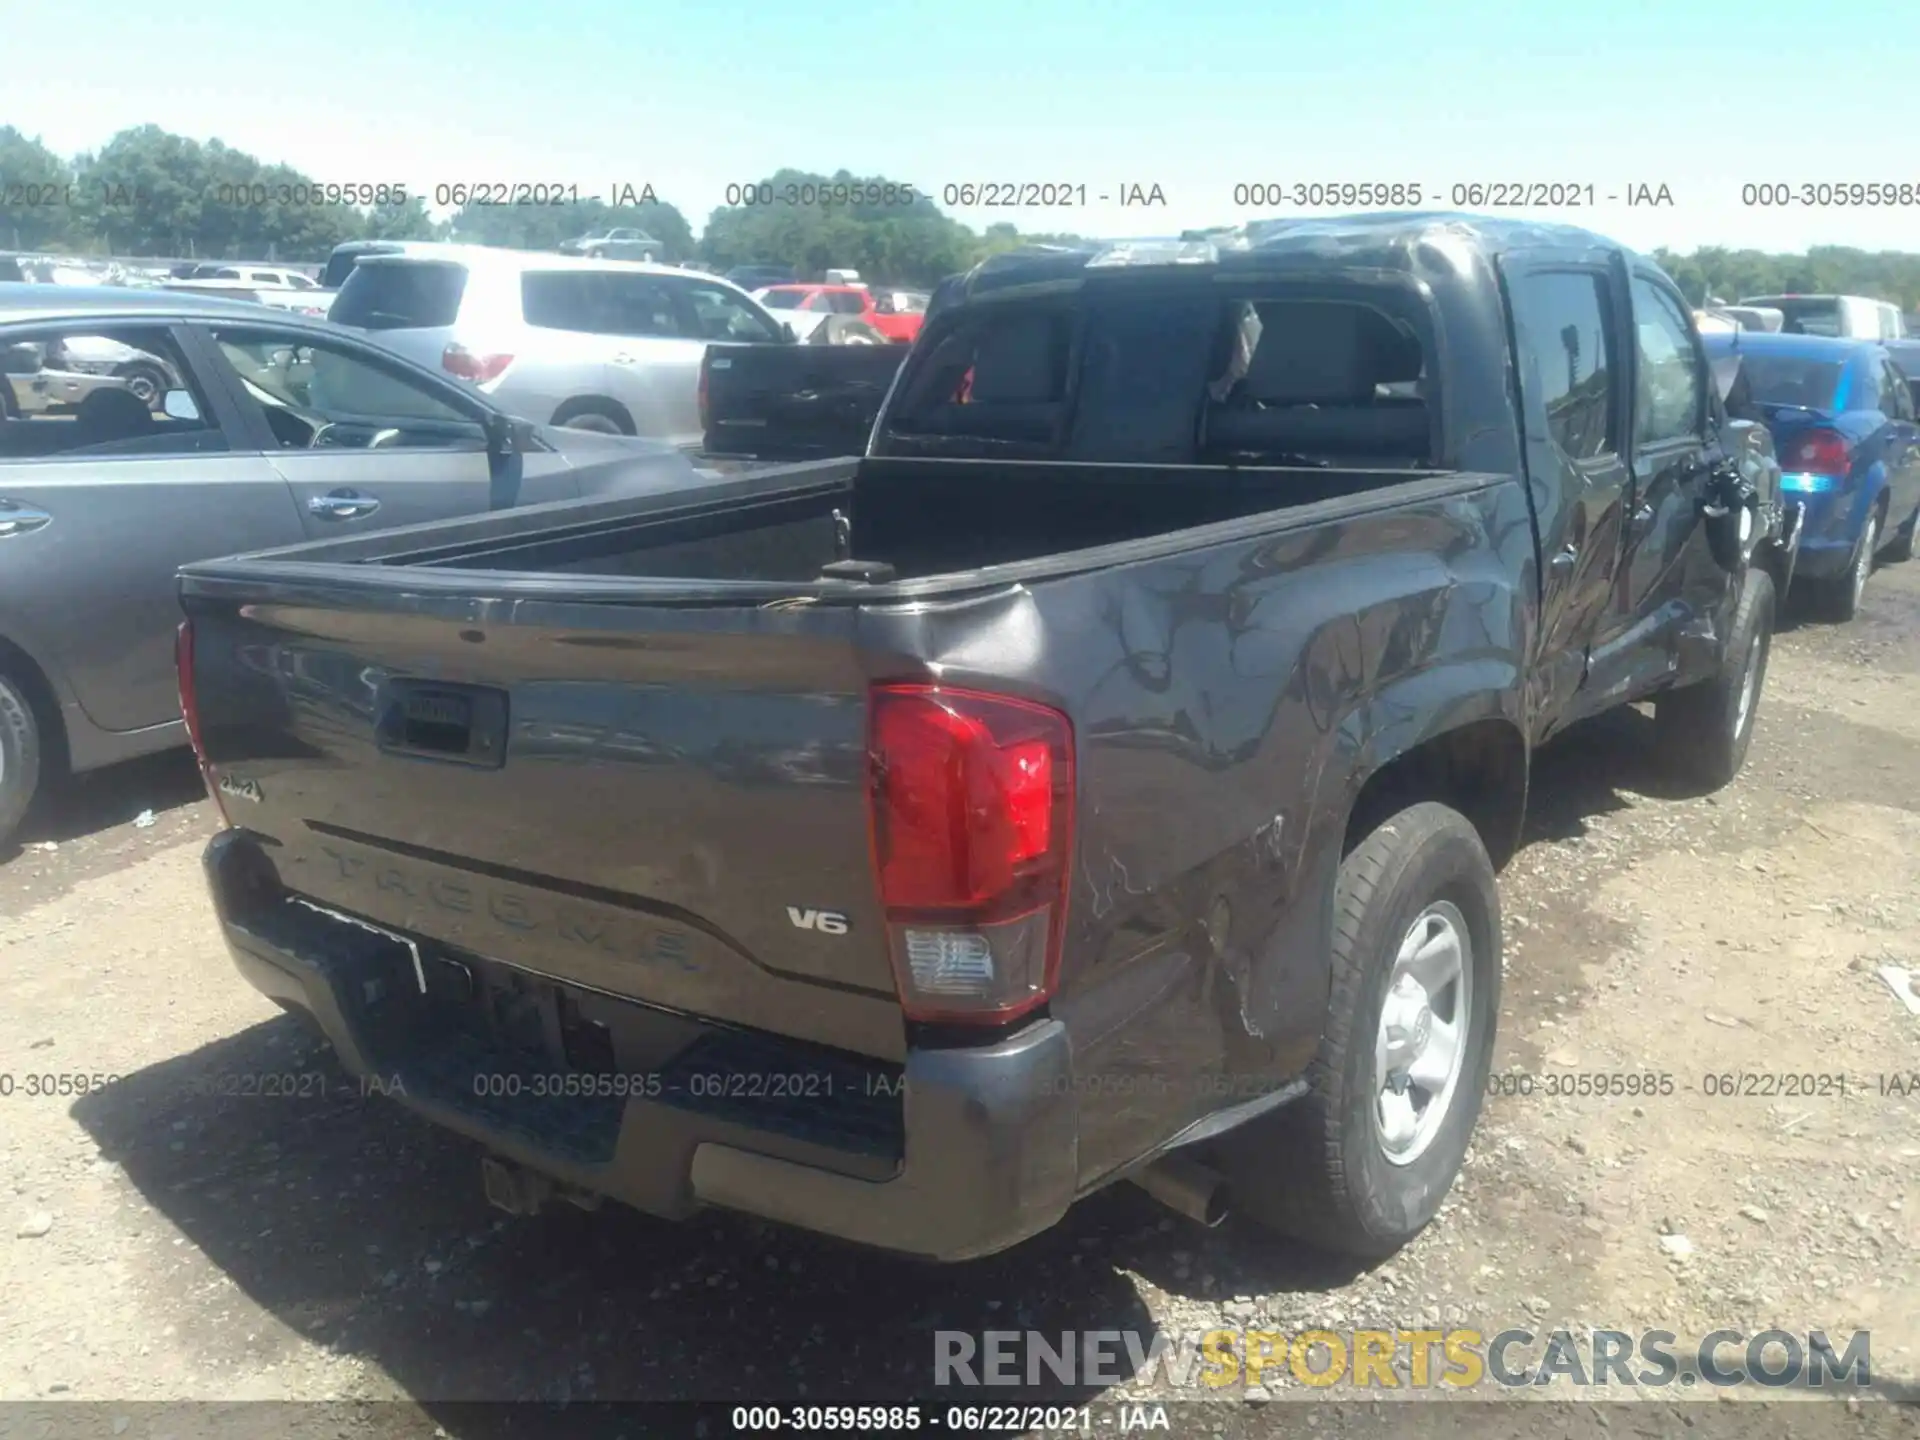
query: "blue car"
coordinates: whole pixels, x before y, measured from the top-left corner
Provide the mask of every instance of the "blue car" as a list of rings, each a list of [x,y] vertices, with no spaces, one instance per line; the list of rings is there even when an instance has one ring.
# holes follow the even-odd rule
[[[1881,344],[1869,341],[1757,332],[1704,334],[1708,360],[1721,364],[1738,355],[1739,371],[1726,400],[1730,416],[1762,421],[1772,434],[1782,473],[1782,502],[1801,509],[1800,545],[1794,584],[1814,590],[1833,619],[1853,617],[1876,559],[1903,560],[1911,557],[1920,509],[1920,426],[1908,380]]]

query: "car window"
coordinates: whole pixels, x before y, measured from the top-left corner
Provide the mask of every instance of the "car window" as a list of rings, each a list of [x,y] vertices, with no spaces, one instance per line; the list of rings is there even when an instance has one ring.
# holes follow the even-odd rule
[[[468,281],[468,269],[460,264],[438,261],[369,261],[351,267],[327,315],[332,323],[370,330],[450,327],[457,318]]]
[[[1880,373],[1883,406],[1887,414],[1898,420],[1911,421],[1914,417],[1911,395],[1904,378],[1893,363],[1889,360],[1881,360]]]
[[[314,281],[306,276],[296,273],[290,273],[285,276],[286,281],[292,288],[304,290],[315,288]]]
[[[604,276],[608,311],[607,327],[603,333],[626,336],[681,337],[687,335],[692,325],[682,315],[674,300],[671,287],[658,277],[611,272]]]
[[[166,328],[136,325],[75,331],[51,327],[12,329],[0,333],[0,462],[68,456],[150,458],[226,451],[230,445],[214,421],[204,394]]]
[[[826,293],[827,309],[832,313],[857,315],[865,312],[864,297],[861,293],[838,291]]]
[[[1849,410],[1872,411],[1881,410],[1883,401],[1880,368],[1878,362],[1860,361],[1850,367],[1850,384],[1844,400],[1844,407]]]
[[[1768,306],[1781,311],[1783,319],[1780,333],[1838,337],[1845,333],[1841,302],[1835,297],[1777,297],[1765,301]]]
[[[1835,360],[1765,351],[1747,351],[1741,359],[1741,375],[1753,400],[1761,406],[1790,406],[1819,410],[1833,408],[1844,366]]]
[[[772,343],[782,338],[771,322],[742,297],[718,285],[674,280],[670,288],[685,302],[689,312],[683,319],[683,329],[698,339],[731,342]]]
[[[759,297],[762,304],[771,310],[790,310],[800,308],[808,293],[802,290],[786,288],[775,288],[767,291],[763,296]]]
[[[316,340],[311,334],[260,327],[215,330],[215,341],[283,449],[336,448],[346,449],[475,448],[485,444],[485,429],[472,409],[457,402],[452,392],[358,350]]]
[[[1613,433],[1615,377],[1606,277],[1593,272],[1567,271],[1523,274],[1510,289],[1513,317],[1530,423],[1536,397],[1554,444],[1571,460],[1586,460],[1617,451],[1617,438]]]
[[[1701,434],[1704,388],[1690,328],[1677,300],[1645,279],[1637,277],[1631,281],[1638,367],[1635,413],[1635,440],[1643,446]]]

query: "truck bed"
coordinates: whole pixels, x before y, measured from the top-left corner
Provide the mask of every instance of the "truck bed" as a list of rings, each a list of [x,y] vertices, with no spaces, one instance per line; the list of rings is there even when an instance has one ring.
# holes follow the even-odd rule
[[[488,574],[521,584],[536,577],[593,577],[641,582],[649,598],[680,589],[690,598],[739,592],[740,585],[843,589],[844,582],[822,582],[822,567],[846,559],[890,565],[893,582],[927,582],[1022,564],[1079,568],[1119,558],[1085,553],[1240,521],[1316,520],[1383,503],[1462,488],[1494,478],[1430,470],[1128,465],[913,458],[818,462],[774,468],[690,493],[549,505],[296,546],[186,570],[190,579],[293,562],[312,578],[314,566],[369,565]]]

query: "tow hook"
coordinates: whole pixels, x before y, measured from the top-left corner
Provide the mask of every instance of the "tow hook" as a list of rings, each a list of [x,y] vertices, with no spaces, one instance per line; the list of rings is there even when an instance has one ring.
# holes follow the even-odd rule
[[[481,1162],[483,1183],[486,1197],[491,1205],[510,1214],[526,1217],[535,1216],[551,1201],[562,1200],[584,1210],[597,1210],[603,1198],[598,1194],[563,1184],[502,1157],[486,1155]]]

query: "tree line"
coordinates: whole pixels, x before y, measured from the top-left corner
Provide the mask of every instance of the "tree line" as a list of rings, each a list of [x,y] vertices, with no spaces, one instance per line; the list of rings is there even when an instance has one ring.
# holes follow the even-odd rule
[[[433,194],[397,194],[383,186],[329,184],[214,140],[203,142],[148,125],[119,132],[97,151],[65,159],[12,126],[0,126],[0,249],[101,255],[320,262],[340,242],[361,239],[455,240],[549,251],[565,239],[614,226],[637,226],[661,242],[667,262],[699,261],[724,269],[741,263],[790,263],[802,277],[847,265],[876,281],[928,285],[994,254],[1037,241],[1071,241],[1072,235],[1022,233],[1008,223],[978,233],[939,211],[931,197],[884,178],[782,169],[710,213],[698,233],[680,209],[646,189],[616,197],[554,203],[486,203],[496,196],[473,197],[437,220]],[[1800,255],[1718,247],[1653,253],[1692,302],[1783,292],[1864,293],[1920,311],[1920,253],[1817,246]]]
[[[398,193],[398,187],[324,182],[214,140],[203,142],[149,124],[118,133],[97,151],[66,159],[13,127],[0,127],[0,249],[127,257],[246,259],[317,264],[338,243],[363,239],[450,240],[549,251],[566,239],[616,226],[639,227],[660,242],[667,262],[699,261],[724,268],[743,263],[791,263],[802,276],[844,266],[883,282],[930,284],[986,257],[1035,240],[1075,237],[1022,235],[1011,225],[994,225],[981,235],[940,212],[928,197],[883,178],[782,170],[711,212],[698,236],[682,211],[647,188],[619,195],[620,203],[563,197],[556,203],[514,203],[515,194],[466,196],[452,213],[436,220],[434,194]]]

